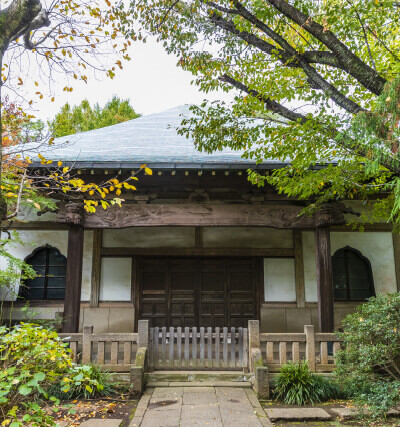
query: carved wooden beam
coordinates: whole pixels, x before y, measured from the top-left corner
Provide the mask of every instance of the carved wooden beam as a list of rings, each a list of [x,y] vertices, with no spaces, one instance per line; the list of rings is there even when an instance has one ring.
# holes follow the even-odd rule
[[[100,208],[93,214],[84,214],[83,222],[84,228],[123,228],[137,226],[259,226],[283,229],[311,229],[315,228],[314,217],[300,216],[301,207],[288,205],[250,205],[216,204],[209,203],[195,204],[187,203],[183,204],[148,204],[144,205],[132,204],[126,204],[121,207],[114,206],[104,210]],[[71,215],[65,207],[61,206],[58,215],[57,222],[62,223],[69,222]]]

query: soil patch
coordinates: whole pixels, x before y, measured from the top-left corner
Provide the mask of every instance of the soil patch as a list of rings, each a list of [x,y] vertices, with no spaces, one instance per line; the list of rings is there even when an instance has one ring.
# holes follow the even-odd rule
[[[121,425],[128,426],[130,420],[133,416],[139,400],[131,400],[120,395],[118,398],[108,398],[88,400],[82,400],[64,401],[60,403],[60,406],[58,411],[52,414],[57,422],[67,426],[78,426],[86,420],[95,419],[121,419],[125,422]],[[70,413],[72,408],[74,413]]]

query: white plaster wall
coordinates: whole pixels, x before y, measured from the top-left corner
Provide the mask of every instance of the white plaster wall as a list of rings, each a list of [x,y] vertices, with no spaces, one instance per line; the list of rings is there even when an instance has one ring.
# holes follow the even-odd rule
[[[131,258],[121,258],[103,257],[101,264],[100,296],[100,301],[131,301],[131,282],[132,262]]]
[[[331,251],[332,255],[339,249],[347,245],[358,250],[370,260],[372,269],[375,288],[377,293],[395,292],[397,290],[393,249],[392,236],[391,232],[331,232]],[[317,302],[316,270],[315,259],[314,232],[303,232],[304,273],[305,279],[305,297],[307,302]]]
[[[203,243],[204,247],[214,247],[249,248],[293,248],[293,234],[291,230],[279,230],[270,228],[258,227],[203,227]]]
[[[132,228],[116,229],[107,229],[103,230],[103,246],[106,247],[188,247],[193,247],[195,243],[195,231],[194,227],[130,227]]]
[[[89,230],[85,230],[84,235],[83,263],[82,274],[82,278],[81,301],[90,301],[91,285],[92,262],[93,248],[93,231]]]
[[[57,248],[65,256],[67,256],[68,240],[68,230],[28,230],[24,231],[18,231],[18,235],[25,245],[18,244],[8,250],[12,255],[23,260],[32,253],[34,249],[47,244]],[[84,302],[90,300],[91,277],[92,259],[93,231],[85,231],[84,238],[83,270],[82,277],[82,289],[81,298]],[[10,291],[4,300],[15,300],[18,293],[19,281],[10,294]],[[7,265],[5,258],[0,258],[0,268],[4,269]],[[0,291],[0,298],[4,298],[5,294],[5,290],[1,286]]]
[[[35,248],[48,244],[57,248],[65,257],[67,254],[67,246],[68,240],[67,235],[67,231],[63,230],[52,230],[50,231],[34,230],[19,231],[18,234],[20,238],[25,244],[17,244],[13,247],[9,247],[9,252],[14,256],[23,260],[32,253]],[[12,292],[5,295],[5,289],[1,286],[0,291],[1,298],[9,301],[11,300],[15,300],[18,294],[19,282],[16,283]],[[6,261],[3,257],[0,261],[0,268],[5,269],[7,264]]]
[[[18,215],[18,219],[19,221],[28,222],[32,221],[36,222],[41,221],[53,221],[55,222],[57,218],[57,213],[51,212],[47,212],[43,214],[37,216],[38,210],[34,207],[22,206],[20,213]],[[57,202],[57,201],[53,199],[52,202]]]
[[[266,302],[296,302],[295,277],[295,264],[294,259],[286,258],[264,258],[264,294]]]

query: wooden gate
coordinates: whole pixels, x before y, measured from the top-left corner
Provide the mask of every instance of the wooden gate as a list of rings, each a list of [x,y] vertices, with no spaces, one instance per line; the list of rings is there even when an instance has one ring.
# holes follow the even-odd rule
[[[161,328],[150,328],[150,338],[149,363],[150,369],[160,370],[161,369],[200,370],[204,369],[227,370],[242,370],[247,371],[248,367],[248,328],[221,328],[187,327],[183,328],[179,327]]]

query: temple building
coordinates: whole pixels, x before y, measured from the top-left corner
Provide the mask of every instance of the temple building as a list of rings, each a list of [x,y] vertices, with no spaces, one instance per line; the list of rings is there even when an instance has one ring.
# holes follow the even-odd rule
[[[66,143],[51,152],[45,153],[46,157],[61,160],[85,181],[100,183],[116,175],[121,181],[145,164],[154,171],[152,175],[138,174],[137,191],[124,190],[122,207],[98,208],[95,213],[86,213],[78,200],[70,201],[60,194],[57,212],[25,211],[13,225],[24,241],[34,243],[13,248],[11,253],[29,262],[38,273],[38,277],[26,281],[23,288],[17,284],[13,293],[6,296],[9,306],[14,299],[12,317],[20,320],[24,315],[19,309],[27,299],[39,318],[63,317],[64,332],[76,332],[86,325],[94,325],[94,332],[134,332],[140,319],[148,319],[152,326],[180,326],[243,327],[251,319],[259,319],[262,332],[297,332],[312,324],[325,333],[339,328],[342,317],[373,295],[400,290],[400,241],[388,224],[366,225],[364,232],[356,231],[345,223],[366,206],[356,200],[328,204],[313,216],[299,215],[306,204],[279,194],[271,187],[256,188],[247,180],[248,168],[267,171],[283,166],[278,161],[267,161],[257,165],[234,151],[226,150],[210,154],[197,151],[191,140],[177,134],[176,129],[187,107],[179,107],[157,114],[152,114],[116,125],[62,138]],[[40,169],[45,166],[33,163],[32,168]]]

